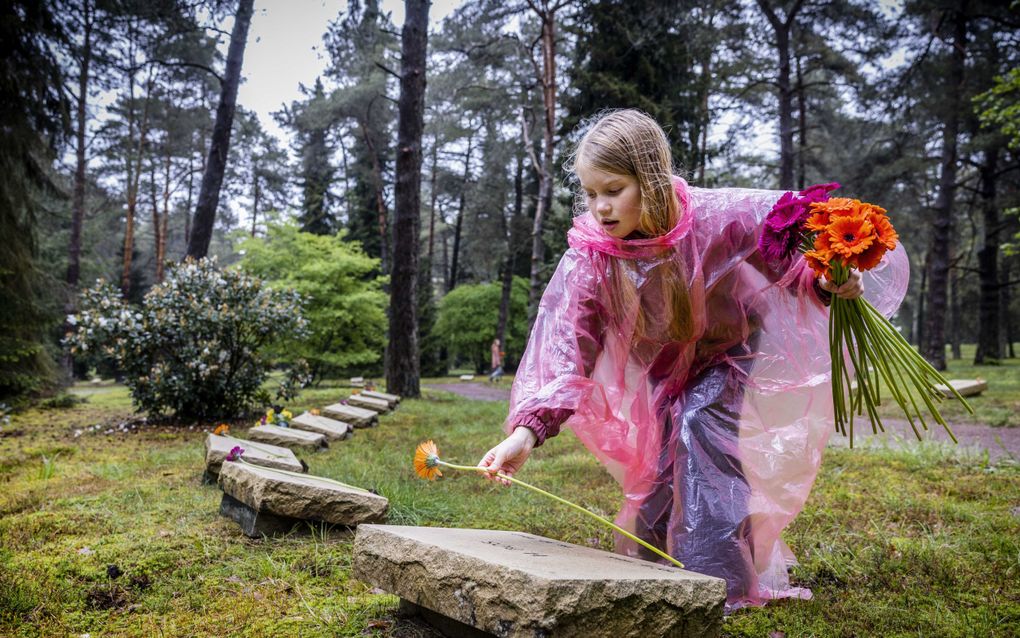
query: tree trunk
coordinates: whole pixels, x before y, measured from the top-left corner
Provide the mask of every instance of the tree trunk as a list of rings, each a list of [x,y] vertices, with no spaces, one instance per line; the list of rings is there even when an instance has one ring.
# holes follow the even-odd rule
[[[127,200],[126,223],[123,247],[123,254],[121,286],[122,295],[127,299],[131,288],[131,274],[134,246],[134,227],[140,183],[140,177],[144,156],[148,122],[150,96],[154,80],[151,70],[147,84],[146,93],[135,156],[128,156],[127,177]],[[130,93],[132,104],[129,108],[129,137],[132,129],[131,117],[134,113],[133,96],[133,76],[132,76]]]
[[[427,262],[431,271],[433,262],[434,246],[434,238],[437,196],[436,187],[437,166],[438,144],[438,136],[436,136],[432,150],[430,176],[430,215],[428,241]],[[429,281],[431,286],[432,274],[430,271],[429,276]]]
[[[780,149],[780,190],[792,190],[794,186],[794,157],[792,108],[793,92],[790,85],[790,37],[796,16],[802,5],[802,0],[797,0],[787,13],[786,18],[781,20],[767,0],[757,0],[758,5],[772,27],[775,35],[775,46],[778,57],[778,72],[777,76]]]
[[[950,244],[952,228],[953,203],[956,186],[957,164],[957,139],[960,115],[960,97],[962,93],[967,31],[966,18],[958,11],[953,16],[955,29],[947,92],[942,98],[948,102],[947,113],[944,124],[940,168],[939,191],[932,213],[932,234],[929,253],[930,269],[925,338],[921,353],[938,370],[946,370],[945,337]]]
[[[1003,357],[1000,345],[1000,299],[998,262],[1001,225],[996,198],[996,174],[998,163],[999,148],[994,146],[985,150],[983,163],[980,168],[980,191],[983,220],[982,246],[978,253],[978,271],[980,291],[977,347],[975,355],[974,364],[996,363]]]
[[[797,92],[798,114],[799,123],[798,148],[797,158],[798,162],[797,179],[797,189],[802,190],[806,187],[806,160],[807,140],[806,107],[806,96],[801,65],[801,57],[798,53],[796,58]]]
[[[518,220],[523,210],[523,156],[519,153],[516,158],[516,167],[514,181],[514,203],[508,229],[504,228],[507,239],[507,254],[502,275],[502,286],[496,334],[503,349],[507,351],[506,329],[509,316],[516,252]]]
[[[198,260],[207,255],[212,236],[214,223],[229,150],[232,123],[235,111],[236,101],[248,31],[253,10],[253,0],[239,0],[230,42],[223,81],[206,165],[194,218],[194,226],[189,239],[187,255]]]
[[[252,223],[250,236],[255,239],[257,227],[257,214],[259,209],[260,197],[260,192],[258,166],[257,160],[254,161],[253,168],[253,195],[252,218]]]
[[[162,212],[158,227],[155,229],[158,240],[156,244],[156,283],[163,283],[168,241],[170,208],[169,204],[171,193],[170,189],[172,158],[168,151],[164,159],[164,186],[162,196]]]
[[[83,44],[79,68],[75,139],[76,145],[76,163],[72,201],[72,222],[68,253],[69,257],[66,278],[71,293],[68,314],[72,312],[75,305],[74,296],[80,277],[81,236],[84,217],[86,170],[87,161],[85,144],[87,113],[87,103],[90,67],[92,53],[91,42],[93,23],[90,0],[82,1],[83,18]]]
[[[921,276],[920,289],[918,294],[917,311],[915,322],[915,328],[916,344],[920,350],[924,342],[925,328],[925,301],[927,294],[927,283],[928,279],[930,258],[929,253],[926,253],[921,270]]]
[[[1016,358],[1014,347],[1014,337],[1012,316],[1010,312],[1011,302],[1011,288],[1008,284],[1011,276],[1011,268],[1012,264],[1011,260],[1005,259],[1003,265],[1001,279],[1000,315],[1002,318],[1002,323],[1004,330],[1004,337],[1005,341],[1002,350],[1007,357],[1011,359]]]
[[[402,32],[402,63],[400,85],[397,156],[396,161],[395,215],[393,226],[393,254],[401,256],[392,262],[389,343],[387,354],[387,391],[407,397],[420,397],[419,376],[420,365],[419,356],[417,303],[417,273],[419,257],[420,230],[422,144],[429,0],[405,0],[405,21]]]
[[[960,297],[959,290],[961,277],[958,270],[954,269],[950,283],[950,340],[952,356],[953,360],[958,360],[962,358],[961,345],[961,318]]]
[[[450,292],[457,285],[459,261],[459,257],[464,211],[466,203],[466,192],[470,175],[470,163],[472,148],[473,136],[468,136],[468,142],[467,151],[465,155],[464,172],[462,179],[462,183],[454,229],[454,238],[452,252],[452,263],[446,293]]]
[[[541,82],[543,97],[544,128],[543,133],[543,155],[539,170],[539,193],[531,235],[532,243],[529,292],[529,325],[533,324],[537,314],[539,304],[544,255],[543,228],[545,216],[548,212],[552,201],[552,177],[554,155],[553,140],[556,125],[555,118],[557,85],[555,60],[556,48],[556,33],[555,12],[563,5],[559,2],[551,8],[544,1],[541,10],[533,4],[531,5],[542,20],[541,40],[543,60]]]

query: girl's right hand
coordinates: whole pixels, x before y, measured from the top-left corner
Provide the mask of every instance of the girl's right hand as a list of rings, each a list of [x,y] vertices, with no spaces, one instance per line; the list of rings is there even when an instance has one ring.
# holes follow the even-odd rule
[[[487,452],[477,467],[487,469],[487,478],[496,480],[504,485],[510,485],[510,482],[495,475],[498,471],[507,476],[511,476],[521,468],[529,456],[537,440],[536,435],[529,429],[519,425],[507,438]]]

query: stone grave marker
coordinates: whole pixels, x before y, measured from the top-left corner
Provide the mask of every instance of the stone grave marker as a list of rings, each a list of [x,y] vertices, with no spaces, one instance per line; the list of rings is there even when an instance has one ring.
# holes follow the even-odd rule
[[[963,397],[967,397],[980,395],[984,391],[988,389],[987,381],[981,379],[971,379],[967,380],[949,380],[949,384]],[[947,398],[955,398],[949,387],[940,384],[935,387]]]
[[[464,381],[470,381],[474,379],[474,375],[472,374],[462,374],[464,375],[460,375],[459,380]]]
[[[366,397],[361,394],[352,394],[348,399],[348,404],[353,406],[370,410],[380,414],[388,412],[390,407],[387,401],[370,397]]]
[[[726,591],[724,580],[667,566],[519,532],[378,525],[359,526],[354,545],[354,575],[365,582],[400,596],[402,612],[422,615],[448,636],[472,636],[584,638],[595,636],[630,637],[690,637],[720,636]]]
[[[259,425],[248,430],[247,435],[252,440],[295,449],[305,449],[313,451],[329,447],[325,436],[319,433],[311,432],[288,427],[282,427],[274,425]]]
[[[343,421],[352,425],[356,428],[365,428],[374,426],[378,424],[378,413],[374,411],[342,403],[337,403],[324,407],[321,411],[325,416]]]
[[[359,376],[360,377],[350,377],[350,384],[355,387],[362,387],[365,385],[364,378]]]
[[[388,510],[388,499],[368,491],[353,487],[345,487],[320,477],[285,474],[269,468],[256,467],[240,462],[224,462],[218,481],[224,490],[219,513],[238,522],[244,534],[250,537],[288,532],[299,522],[325,523],[352,527],[364,523],[385,521]]]
[[[369,390],[365,390],[361,392],[362,396],[378,399],[386,401],[391,409],[395,408],[401,401],[401,397],[398,395]]]
[[[244,458],[253,464],[296,472],[305,472],[308,468],[297,459],[293,452],[288,448],[245,440],[227,436],[221,436],[209,433],[205,442],[205,459],[206,465],[204,479],[207,483],[215,483],[220,470],[221,466],[231,449],[238,445],[244,449]]]
[[[290,424],[290,428],[321,434],[329,440],[343,440],[351,437],[353,433],[353,428],[350,424],[318,415],[314,415],[309,412],[305,412],[291,419]]]

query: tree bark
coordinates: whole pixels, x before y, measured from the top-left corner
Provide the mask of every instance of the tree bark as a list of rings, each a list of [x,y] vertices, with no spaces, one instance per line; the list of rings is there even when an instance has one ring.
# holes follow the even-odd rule
[[[544,254],[543,230],[545,217],[551,207],[552,197],[552,175],[554,154],[553,141],[555,130],[555,118],[557,86],[555,57],[556,51],[556,11],[564,5],[563,1],[551,6],[544,0],[540,6],[529,0],[529,5],[541,20],[542,66],[540,81],[543,92],[543,119],[544,123],[543,138],[543,156],[539,167],[539,193],[531,235],[532,245],[530,268],[529,303],[529,325],[533,324],[537,314],[540,294]]]
[[[507,351],[506,330],[509,316],[516,251],[518,222],[523,210],[523,156],[519,153],[516,158],[516,167],[514,181],[514,202],[508,229],[504,229],[507,240],[507,254],[502,275],[502,286],[496,334],[503,349]]]
[[[778,72],[777,76],[780,149],[780,190],[790,190],[794,189],[794,157],[792,108],[793,92],[790,85],[790,37],[796,16],[802,6],[802,0],[797,0],[787,13],[785,19],[781,19],[767,0],[755,0],[772,27],[775,35],[775,47],[778,58]]]
[[[998,163],[999,148],[994,146],[985,150],[983,163],[980,168],[980,192],[983,221],[982,246],[978,252],[979,304],[978,338],[974,361],[975,365],[998,362],[1002,357],[1000,341],[1000,297],[998,263],[1001,225],[996,198],[996,174]]]
[[[436,186],[438,145],[438,137],[437,135],[432,148],[430,179],[430,212],[428,242],[427,263],[431,271],[433,261],[436,208],[437,197]],[[429,280],[431,286],[432,274],[430,271]]]
[[[807,146],[806,99],[801,63],[801,57],[798,53],[796,58],[797,92],[798,114],[799,125],[798,130],[798,146],[797,159],[798,167],[796,180],[798,189],[803,190],[806,186],[806,154]]]
[[[400,85],[397,156],[396,162],[395,209],[393,228],[393,254],[400,259],[392,259],[389,343],[387,362],[387,391],[407,397],[420,397],[419,376],[420,366],[419,355],[417,301],[417,274],[419,258],[420,229],[422,145],[429,0],[405,0],[405,21],[402,32],[402,63]]]
[[[131,287],[131,274],[134,246],[134,226],[140,183],[140,178],[145,151],[145,144],[148,131],[148,121],[150,97],[153,84],[153,75],[151,69],[147,84],[146,93],[135,156],[129,155],[127,165],[127,200],[126,223],[123,247],[123,255],[121,279],[121,288],[122,294],[126,299],[129,295]],[[133,74],[130,83],[130,98],[132,103],[129,109],[129,139],[133,126],[132,120],[134,112],[133,79]]]
[[[962,13],[958,11],[953,15],[954,25],[953,51],[949,71],[947,94],[942,98],[948,102],[943,131],[943,140],[940,164],[939,192],[933,207],[932,230],[929,257],[929,285],[926,321],[925,338],[921,353],[938,370],[946,370],[945,337],[950,247],[954,198],[956,187],[957,165],[957,140],[960,116],[960,96],[963,89],[963,80],[966,51],[967,28],[966,19]]]
[[[253,0],[239,0],[230,42],[223,81],[206,165],[194,218],[194,222],[188,245],[187,256],[198,259],[207,256],[212,236],[214,223],[229,150],[231,132],[247,37],[253,10]]]
[[[69,257],[66,280],[71,290],[69,314],[74,308],[74,291],[79,283],[80,273],[81,238],[84,216],[86,171],[87,162],[85,145],[87,113],[87,103],[90,67],[92,54],[92,41],[93,19],[91,0],[84,0],[82,4],[83,18],[83,43],[79,67],[75,139],[76,145],[76,164],[72,200],[72,222],[68,253]]]
[[[466,192],[470,175],[470,163],[472,148],[473,136],[469,136],[467,150],[465,156],[464,171],[462,179],[462,185],[458,204],[458,208],[454,228],[454,238],[452,252],[452,263],[446,292],[449,293],[457,284],[461,238],[464,212],[466,204]]]

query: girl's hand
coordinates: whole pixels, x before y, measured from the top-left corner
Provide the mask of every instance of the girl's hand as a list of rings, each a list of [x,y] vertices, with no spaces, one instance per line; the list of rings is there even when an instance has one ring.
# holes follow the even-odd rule
[[[536,435],[526,427],[518,426],[507,438],[487,452],[477,467],[488,470],[487,478],[496,480],[503,485],[510,485],[509,481],[495,476],[498,471],[510,477],[521,468],[529,456],[537,439]]]
[[[824,276],[820,277],[819,286],[823,289],[841,298],[849,300],[855,299],[863,295],[864,289],[861,273],[853,268],[849,273],[848,280],[839,287]]]

